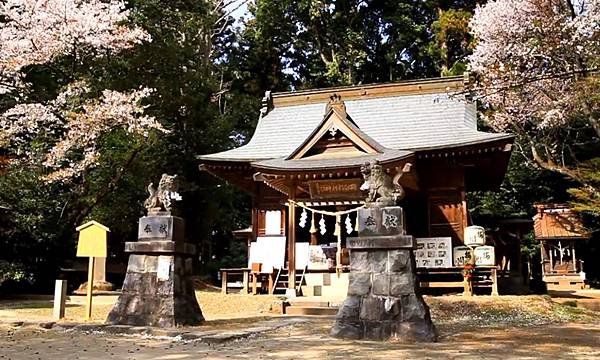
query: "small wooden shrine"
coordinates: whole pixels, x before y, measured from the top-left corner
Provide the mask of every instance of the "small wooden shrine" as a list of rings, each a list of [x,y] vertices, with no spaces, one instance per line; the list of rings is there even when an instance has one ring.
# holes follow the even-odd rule
[[[537,214],[533,217],[535,237],[540,241],[541,248],[542,278],[549,290],[559,290],[578,289],[583,287],[585,278],[582,262],[577,254],[577,248],[581,249],[584,242],[590,235],[583,225],[579,217],[566,204],[536,204]]]
[[[345,245],[346,237],[356,236],[356,210],[364,204],[362,164],[377,161],[391,177],[401,177],[399,181],[406,193],[400,204],[404,210],[406,231],[418,238],[445,239],[443,251],[423,251],[434,256],[427,264],[436,267],[453,267],[451,247],[463,245],[463,231],[469,224],[465,191],[497,189],[503,179],[511,152],[514,135],[478,131],[476,105],[465,91],[465,77],[451,77],[375,85],[364,85],[281,93],[266,93],[257,126],[253,136],[246,145],[223,152],[199,156],[200,168],[253,194],[251,246],[266,248],[268,267],[263,263],[263,269],[280,268],[289,269],[289,279],[297,279],[296,273],[323,273],[319,278],[322,286],[333,285],[334,277],[324,276],[329,272],[345,273],[349,269]],[[296,281],[287,281],[287,288],[297,288]],[[321,291],[317,285],[314,295]]]

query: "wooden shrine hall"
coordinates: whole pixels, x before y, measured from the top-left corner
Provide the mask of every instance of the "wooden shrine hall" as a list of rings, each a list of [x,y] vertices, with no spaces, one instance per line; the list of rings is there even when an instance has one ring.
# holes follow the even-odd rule
[[[514,135],[478,131],[476,106],[465,91],[465,77],[451,77],[375,85],[363,85],[282,93],[266,93],[256,129],[248,144],[223,152],[198,156],[201,169],[251,193],[253,200],[250,241],[252,246],[262,247],[262,255],[250,252],[251,262],[263,263],[263,272],[289,270],[289,279],[303,278],[307,284],[310,274],[318,274],[319,282],[313,288],[312,295],[324,294],[324,287],[334,285],[347,272],[348,262],[344,239],[355,235],[356,209],[364,204],[365,194],[359,189],[364,180],[360,169],[363,163],[377,161],[392,178],[404,170],[400,180],[406,194],[400,204],[404,208],[406,232],[418,238],[446,238],[448,247],[463,245],[463,230],[469,225],[465,191],[497,189],[504,177],[511,152]],[[447,251],[425,252],[436,257],[435,261],[418,263],[441,267],[452,267],[452,248]],[[296,281],[287,281],[287,287],[291,289],[300,286]],[[336,271],[339,276],[325,276]]]
[[[542,272],[542,280],[546,283],[548,290],[576,290],[584,287],[585,275],[580,255],[585,251],[586,240],[590,238],[590,233],[584,226],[577,214],[564,204],[536,204],[537,213],[533,216],[534,224],[534,231],[536,240],[540,241],[540,245]]]

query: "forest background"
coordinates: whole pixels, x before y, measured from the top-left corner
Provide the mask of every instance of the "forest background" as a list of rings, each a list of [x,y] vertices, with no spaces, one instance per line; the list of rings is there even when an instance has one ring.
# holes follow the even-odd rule
[[[186,223],[187,240],[200,245],[199,272],[213,276],[219,267],[239,266],[244,263],[245,244],[232,239],[231,231],[249,226],[250,196],[198,170],[196,155],[217,152],[244,144],[251,136],[259,115],[260,101],[266,90],[285,91],[458,75],[470,69],[473,80],[472,95],[479,101],[481,130],[515,132],[517,142],[505,180],[497,193],[469,193],[469,212],[474,224],[489,224],[501,218],[532,218],[535,203],[568,202],[579,212],[595,235],[585,260],[592,261],[600,256],[597,242],[600,212],[600,128],[598,120],[600,45],[598,0],[585,1],[549,0],[446,1],[438,0],[296,0],[138,0],[122,1],[32,0],[0,0],[0,193],[0,286],[13,290],[48,290],[59,269],[75,260],[76,226],[91,218],[110,227],[109,261],[124,262],[123,243],[135,240],[148,182],[156,182],[162,173],[179,174],[182,198],[179,210]],[[538,250],[531,234],[522,248],[527,255],[535,256]]]

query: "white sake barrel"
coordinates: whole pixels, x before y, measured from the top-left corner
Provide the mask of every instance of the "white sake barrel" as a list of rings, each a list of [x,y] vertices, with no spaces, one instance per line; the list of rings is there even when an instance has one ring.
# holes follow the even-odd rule
[[[467,226],[464,231],[464,244],[468,246],[470,245],[473,246],[481,245],[485,245],[485,229],[480,226]]]
[[[453,262],[454,266],[463,266],[467,263],[468,263],[472,255],[472,249],[466,246],[458,246],[453,249]]]
[[[479,246],[474,249],[474,254],[477,267],[478,266],[492,266],[496,265],[495,260],[495,250],[493,246]]]

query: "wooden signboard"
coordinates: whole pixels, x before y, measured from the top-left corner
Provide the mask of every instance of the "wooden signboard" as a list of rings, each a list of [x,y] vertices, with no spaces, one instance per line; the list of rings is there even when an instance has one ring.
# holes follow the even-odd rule
[[[107,233],[110,230],[105,226],[97,222],[92,220],[76,228],[79,233],[79,238],[76,256],[79,257],[107,257]]]
[[[362,183],[361,179],[338,179],[334,180],[318,180],[309,182],[309,186],[311,198],[316,199],[354,199],[363,198],[364,196],[360,188]]]
[[[417,238],[416,243],[415,258],[417,267],[429,268],[452,267],[452,241],[450,237],[438,237],[436,238]]]
[[[107,232],[110,232],[109,228],[97,222],[92,220],[76,228],[79,233],[79,238],[76,256],[79,257],[89,257],[87,290],[86,313],[86,320],[90,320],[92,311],[92,293],[94,277],[95,257],[107,258]]]

